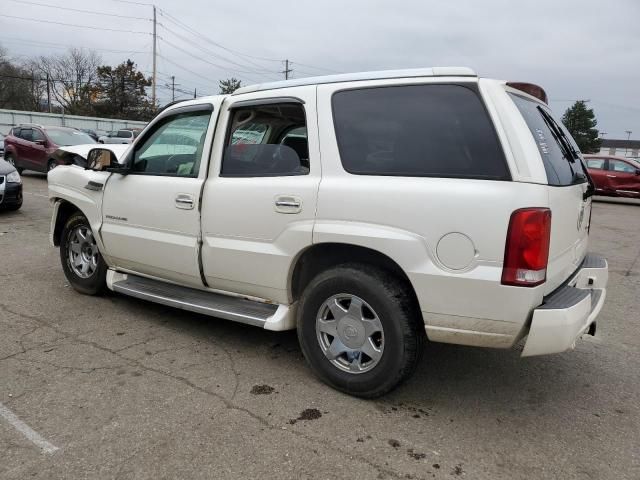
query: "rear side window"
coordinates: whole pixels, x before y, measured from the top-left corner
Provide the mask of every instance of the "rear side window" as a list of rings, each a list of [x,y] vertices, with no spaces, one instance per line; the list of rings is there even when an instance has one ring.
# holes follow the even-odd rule
[[[605,160],[603,159],[596,158],[592,159],[588,159],[587,162],[587,167],[591,169],[604,169]]]
[[[609,160],[609,169],[616,172],[631,173],[636,173],[636,169],[630,164],[620,160],[615,160],[611,159],[613,160]]]
[[[476,178],[483,179],[506,180],[510,178],[504,156],[491,121],[476,91],[466,86],[447,84],[433,84],[368,88],[336,92],[332,99],[335,128],[342,164],[346,171],[354,174],[423,177]]]
[[[543,108],[538,102],[510,93],[512,99],[522,115],[533,136],[543,161],[549,185],[558,186],[564,186],[586,182],[587,177],[581,160],[573,157],[564,147],[557,134],[553,132],[552,126],[560,129],[573,149],[577,152],[578,148],[568,132],[561,123],[553,120],[549,111]],[[544,115],[543,110],[548,116],[547,120]]]
[[[120,138],[132,138],[132,136],[133,136],[131,131],[123,130],[121,130],[117,132],[117,137]]]

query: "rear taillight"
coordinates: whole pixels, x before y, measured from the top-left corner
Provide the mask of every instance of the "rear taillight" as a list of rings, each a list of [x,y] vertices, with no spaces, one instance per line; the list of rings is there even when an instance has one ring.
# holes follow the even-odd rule
[[[546,208],[527,208],[514,211],[511,216],[506,241],[504,261],[501,284],[506,285],[532,287],[542,284],[546,279],[546,273],[549,251],[551,224],[551,211]]]

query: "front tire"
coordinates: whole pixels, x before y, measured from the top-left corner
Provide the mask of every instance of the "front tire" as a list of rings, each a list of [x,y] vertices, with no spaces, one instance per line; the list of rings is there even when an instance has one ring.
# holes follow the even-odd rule
[[[297,311],[297,332],[302,351],[313,372],[322,380],[336,389],[355,396],[366,398],[374,398],[389,392],[413,373],[422,355],[426,336],[422,319],[415,299],[407,282],[394,277],[392,273],[369,265],[347,264],[332,268],[321,273],[311,281],[302,294]]]
[[[67,221],[62,232],[60,244],[60,257],[64,273],[71,286],[78,292],[89,295],[101,294],[106,289],[106,273],[108,268],[99,251],[92,231],[88,221],[85,216],[78,212],[72,215]]]

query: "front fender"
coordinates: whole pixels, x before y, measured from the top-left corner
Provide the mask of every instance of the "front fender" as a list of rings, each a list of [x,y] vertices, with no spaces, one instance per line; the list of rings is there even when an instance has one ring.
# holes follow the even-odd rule
[[[62,206],[63,202],[67,202],[80,211],[87,219],[93,232],[99,249],[108,265],[110,262],[100,234],[102,223],[102,209],[103,189],[98,190],[86,188],[90,181],[95,185],[105,185],[111,173],[86,170],[77,166],[59,166],[48,173],[48,191],[50,200],[54,202],[54,206],[51,224],[51,243],[55,246],[55,233],[57,225],[63,210]]]

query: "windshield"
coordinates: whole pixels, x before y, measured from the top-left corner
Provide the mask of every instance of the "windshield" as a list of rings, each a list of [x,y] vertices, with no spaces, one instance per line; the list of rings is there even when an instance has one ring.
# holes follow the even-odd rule
[[[84,132],[75,130],[47,129],[47,134],[54,143],[60,146],[64,146],[88,144],[93,144],[97,142]]]

